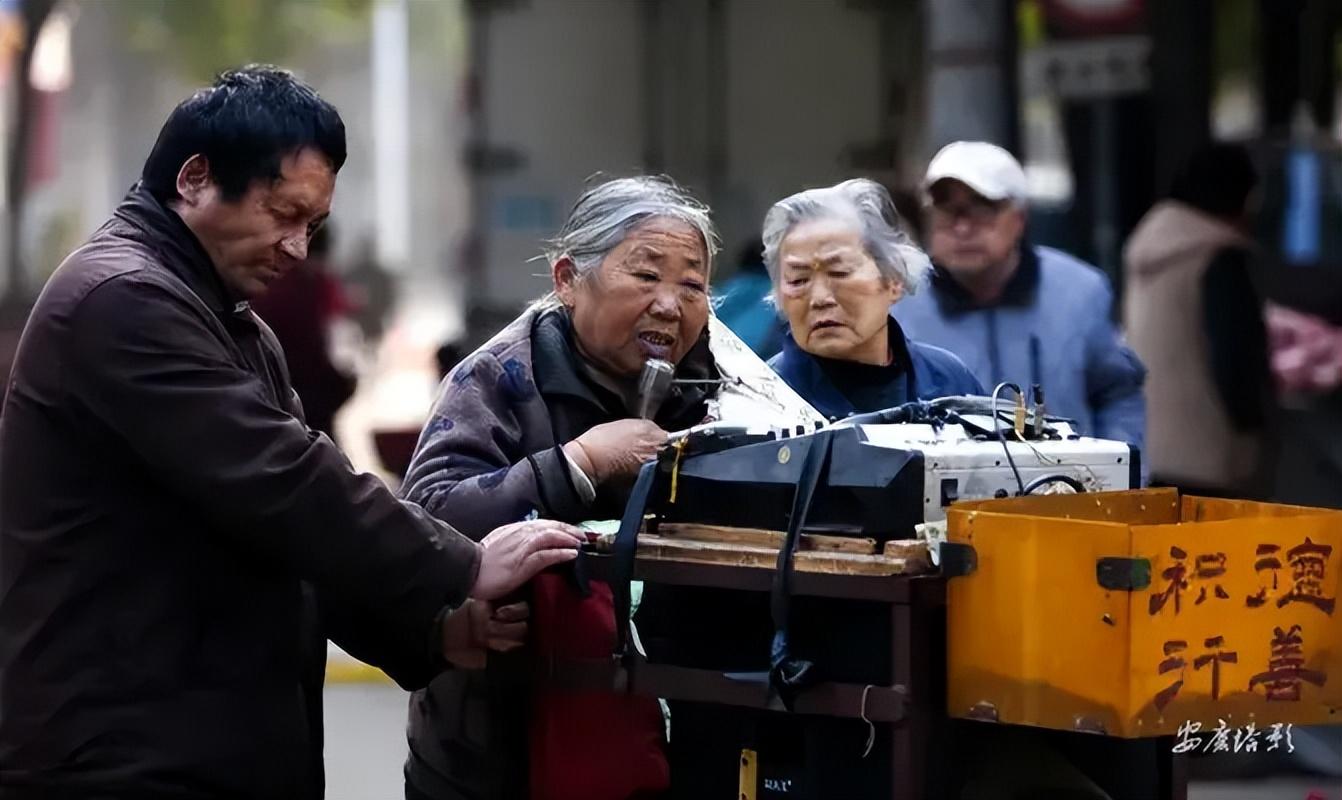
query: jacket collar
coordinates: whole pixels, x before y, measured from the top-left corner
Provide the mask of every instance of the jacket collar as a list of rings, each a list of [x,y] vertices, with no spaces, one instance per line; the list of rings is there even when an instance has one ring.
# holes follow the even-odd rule
[[[141,183],[137,183],[114,212],[114,216],[140,233],[144,241],[158,253],[164,266],[179,278],[221,318],[234,317],[247,311],[249,307],[246,301],[232,295],[224,284],[213,262],[198,239],[177,213],[155,198]]]
[[[561,307],[544,311],[537,316],[532,329],[532,355],[534,379],[540,392],[545,396],[568,395],[595,405],[618,417],[628,416],[624,400],[607,388],[598,384],[587,373],[592,367],[580,362],[581,357],[574,342],[571,322],[567,311]],[[692,384],[673,387],[657,417],[676,419],[689,409],[702,405],[709,397],[711,384]],[[707,328],[704,334],[676,368],[676,378],[702,380],[718,377],[708,345]]]
[[[849,416],[856,410],[852,404],[840,391],[825,371],[819,359],[798,347],[789,330],[783,338],[782,350],[777,362],[777,371],[791,387],[824,416],[831,419]],[[889,319],[889,332],[896,359],[901,359],[904,366],[903,380],[908,382],[910,399],[917,396],[918,369],[915,356],[899,323],[892,315]]]
[[[610,411],[620,408],[622,402],[614,393],[590,380],[584,375],[571,339],[571,327],[568,316],[561,308],[541,312],[533,322],[532,337],[533,376],[538,389],[544,396],[565,395],[579,399]]]
[[[1020,245],[1020,258],[1016,269],[1004,288],[1002,296],[991,306],[1028,306],[1034,303],[1040,279],[1040,264],[1036,249],[1023,239]],[[947,314],[961,314],[987,307],[977,304],[971,295],[942,266],[935,265],[930,285],[940,309]]]

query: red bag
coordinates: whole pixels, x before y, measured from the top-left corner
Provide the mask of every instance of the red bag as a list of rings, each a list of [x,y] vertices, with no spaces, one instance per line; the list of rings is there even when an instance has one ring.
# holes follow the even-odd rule
[[[530,721],[530,797],[534,800],[621,800],[665,791],[669,785],[669,765],[664,748],[664,723],[657,700],[629,693],[577,690],[546,685],[543,680],[536,683]],[[612,589],[604,582],[589,581],[590,595],[583,599],[567,572],[546,572],[533,579],[530,625],[531,650],[539,664],[587,662],[594,664],[609,663],[616,637]]]

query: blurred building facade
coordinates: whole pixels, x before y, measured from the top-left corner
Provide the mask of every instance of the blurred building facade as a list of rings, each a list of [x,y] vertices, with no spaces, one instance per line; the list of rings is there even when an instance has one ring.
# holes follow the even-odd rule
[[[389,268],[417,284],[410,297],[434,297],[434,312],[413,315],[422,337],[453,336],[464,327],[464,307],[512,309],[546,288],[532,259],[586,179],[596,173],[668,172],[713,205],[729,252],[752,235],[770,201],[795,190],[861,174],[910,190],[930,152],[953,138],[981,138],[1001,143],[1021,156],[1032,177],[1042,234],[1113,270],[1119,244],[1182,157],[1214,132],[1242,139],[1281,134],[1302,107],[1322,131],[1334,124],[1337,13],[1327,0],[707,0],[314,0],[275,0],[268,8],[282,15],[304,14],[281,57],[346,112],[352,157],[342,173],[334,217],[341,225],[337,263],[366,242]],[[20,254],[32,286],[107,213],[131,182],[167,110],[207,73],[183,69],[172,30],[146,37],[145,21],[166,8],[161,0],[64,1],[53,6],[68,29],[68,77],[35,111]],[[333,7],[362,22],[337,29],[320,21]],[[242,14],[253,0],[221,13]]]
[[[399,296],[434,299],[430,313],[411,303],[415,319],[424,339],[435,342],[460,330],[462,302],[445,284],[468,216],[468,194],[461,163],[461,82],[466,53],[461,5],[453,0],[432,3],[343,0],[277,0],[259,12],[295,15],[285,46],[261,56],[226,59],[232,53],[221,47],[220,63],[207,66],[182,54],[194,41],[180,41],[177,30],[154,25],[159,0],[66,1],[56,7],[69,21],[69,79],[62,91],[45,100],[34,123],[18,250],[20,263],[0,270],[0,286],[8,288],[15,270],[20,270],[29,300],[64,256],[103,221],[134,182],[168,112],[195,87],[209,83],[211,74],[240,60],[274,60],[294,70],[340,108],[346,124],[350,157],[342,170],[331,214],[338,234],[333,262],[342,266],[372,257],[393,276]],[[399,102],[387,104],[388,88],[375,81],[388,75],[403,75]],[[342,3],[352,9],[340,25],[321,19]],[[382,5],[394,12],[390,27],[376,13]],[[377,212],[384,206],[400,212],[391,222]],[[397,170],[406,177],[391,183],[378,177]],[[4,114],[12,140],[14,102]],[[209,25],[209,14],[201,13],[201,25]]]
[[[786,0],[479,0],[466,5],[472,87],[466,156],[474,212],[461,270],[472,305],[511,309],[545,289],[544,269],[532,262],[538,239],[553,230],[585,179],[597,172],[665,171],[688,185],[714,207],[728,253],[754,234],[770,201],[798,189],[863,174],[902,190],[914,190],[927,156],[953,139],[987,139],[1018,154],[1031,178],[1036,239],[1063,247],[1103,267],[1117,282],[1120,245],[1187,155],[1212,136],[1263,143],[1286,134],[1292,117],[1304,112],[1319,130],[1332,130],[1337,67],[1335,6],[1327,0]]]

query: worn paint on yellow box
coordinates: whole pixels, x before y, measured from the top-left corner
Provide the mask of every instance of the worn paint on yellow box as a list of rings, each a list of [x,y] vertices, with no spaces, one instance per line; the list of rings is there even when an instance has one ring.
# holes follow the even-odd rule
[[[977,570],[948,586],[948,701],[951,715],[1133,737],[1174,734],[1185,721],[1230,726],[1342,722],[1342,671],[1337,662],[1342,631],[1336,606],[1342,565],[1342,513],[1310,508],[1178,496],[1172,489],[1085,495],[1056,495],[957,504],[948,514],[949,540],[975,547]],[[1101,586],[1096,563],[1108,557],[1122,566],[1149,567],[1149,585],[1131,590]]]

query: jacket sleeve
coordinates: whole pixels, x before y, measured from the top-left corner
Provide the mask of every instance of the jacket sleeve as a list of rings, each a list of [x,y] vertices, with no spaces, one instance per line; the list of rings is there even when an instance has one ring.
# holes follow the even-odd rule
[[[984,396],[989,394],[982,385],[976,376],[957,358],[955,365],[954,377],[952,383],[954,387],[954,395]]]
[[[1145,428],[1145,403],[1143,393],[1145,369],[1134,352],[1124,344],[1117,329],[1111,320],[1112,295],[1106,286],[1096,306],[1087,312],[1091,322],[1086,337],[1086,387],[1088,401],[1094,415],[1096,430],[1092,433],[1096,437],[1126,442],[1139,448],[1143,447]]]
[[[587,506],[574,482],[567,457],[558,446],[530,453],[523,445],[521,410],[524,404],[540,402],[530,371],[512,359],[502,363],[488,351],[477,352],[457,367],[444,382],[430,420],[420,438],[401,491],[403,496],[475,539],[482,537],[498,526],[515,522],[532,515],[575,523],[583,520]]]
[[[315,433],[282,409],[260,377],[240,366],[197,306],[154,282],[121,275],[94,289],[70,316],[62,373],[75,408],[108,435],[124,442],[150,476],[177,495],[209,532],[255,559],[258,569],[284,570],[308,580],[325,592],[338,592],[344,601],[380,623],[384,642],[395,646],[395,656],[425,665],[437,663],[437,654],[430,652],[435,620],[445,607],[461,604],[473,585],[479,565],[480,547],[415,507],[401,502],[374,476],[356,473],[329,439]]]

